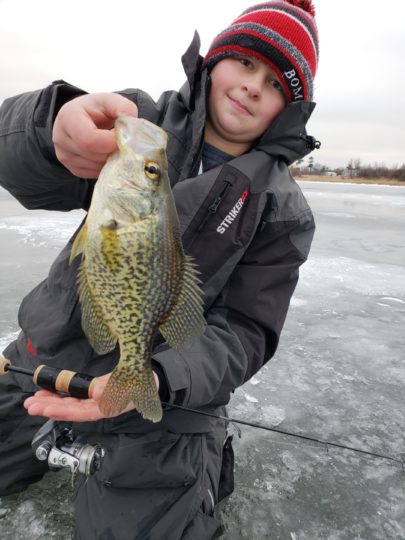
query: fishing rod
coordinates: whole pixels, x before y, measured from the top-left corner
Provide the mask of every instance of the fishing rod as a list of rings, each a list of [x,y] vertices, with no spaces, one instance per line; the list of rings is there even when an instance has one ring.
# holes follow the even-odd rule
[[[360,453],[370,456],[392,461],[401,465],[405,472],[405,454],[400,454],[402,459],[400,459],[354,447],[345,445],[341,443],[326,441],[305,435],[300,434],[261,424],[246,421],[216,414],[179,405],[162,402],[162,404],[169,408],[173,408],[195,413],[223,420],[232,424],[240,424],[277,433],[284,435],[317,443],[322,445],[335,447]],[[239,437],[241,437],[241,432],[239,428],[237,428]]]
[[[91,398],[97,378],[84,374],[68,370],[42,365],[33,370],[12,365],[9,360],[0,356],[0,376],[5,375],[9,372],[14,372],[32,377],[33,382],[40,387],[54,392],[58,392],[82,399]],[[230,417],[220,415],[199,409],[195,409],[181,405],[169,403],[162,401],[162,406],[167,410],[172,409],[176,409],[195,414],[203,415],[221,420],[234,425],[238,432],[239,437],[241,437],[241,430],[235,425],[239,424],[268,431],[291,437],[297,438],[326,446],[334,447],[347,450],[376,458],[388,460],[401,465],[405,472],[405,454],[400,454],[400,458],[389,456],[336,442],[327,441],[306,435],[304,435],[261,424]]]

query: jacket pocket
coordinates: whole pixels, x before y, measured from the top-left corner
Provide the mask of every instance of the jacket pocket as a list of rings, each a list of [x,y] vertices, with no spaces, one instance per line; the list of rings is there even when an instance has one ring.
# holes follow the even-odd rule
[[[234,489],[234,453],[232,445],[233,435],[228,435],[225,441],[223,449],[222,464],[220,476],[218,495],[218,502],[219,502],[233,493]]]
[[[213,516],[205,514],[200,510],[188,526],[180,540],[212,540],[221,537],[224,532],[224,529],[220,521]]]
[[[191,485],[196,481],[202,461],[201,437],[192,435],[181,435],[159,431],[146,434],[132,435],[109,435],[105,443],[106,454],[101,468],[98,474],[98,479],[104,486],[123,489],[168,488],[174,488]]]

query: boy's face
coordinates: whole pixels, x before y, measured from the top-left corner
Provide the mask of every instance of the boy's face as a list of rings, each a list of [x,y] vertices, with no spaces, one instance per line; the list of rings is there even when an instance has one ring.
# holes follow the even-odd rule
[[[211,72],[211,86],[208,104],[208,117],[205,130],[205,140],[217,147],[234,155],[239,155],[248,150],[256,139],[261,136],[278,114],[282,111],[286,104],[286,100],[281,85],[277,76],[271,68],[254,57],[242,56],[224,58],[216,64]]]

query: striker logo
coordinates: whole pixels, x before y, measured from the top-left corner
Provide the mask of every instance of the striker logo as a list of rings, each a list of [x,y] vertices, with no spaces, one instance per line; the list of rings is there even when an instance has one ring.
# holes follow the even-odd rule
[[[245,189],[245,190],[235,205],[217,228],[217,233],[224,234],[225,232],[233,222],[239,213],[244,204],[245,201],[249,193],[249,189]]]

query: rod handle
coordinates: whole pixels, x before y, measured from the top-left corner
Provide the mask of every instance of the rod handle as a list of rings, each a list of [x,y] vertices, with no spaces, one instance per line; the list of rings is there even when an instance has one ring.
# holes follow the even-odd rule
[[[87,375],[68,370],[56,368],[44,365],[40,365],[36,369],[33,376],[34,383],[43,388],[55,392],[62,392],[81,399],[91,398],[97,378]]]

